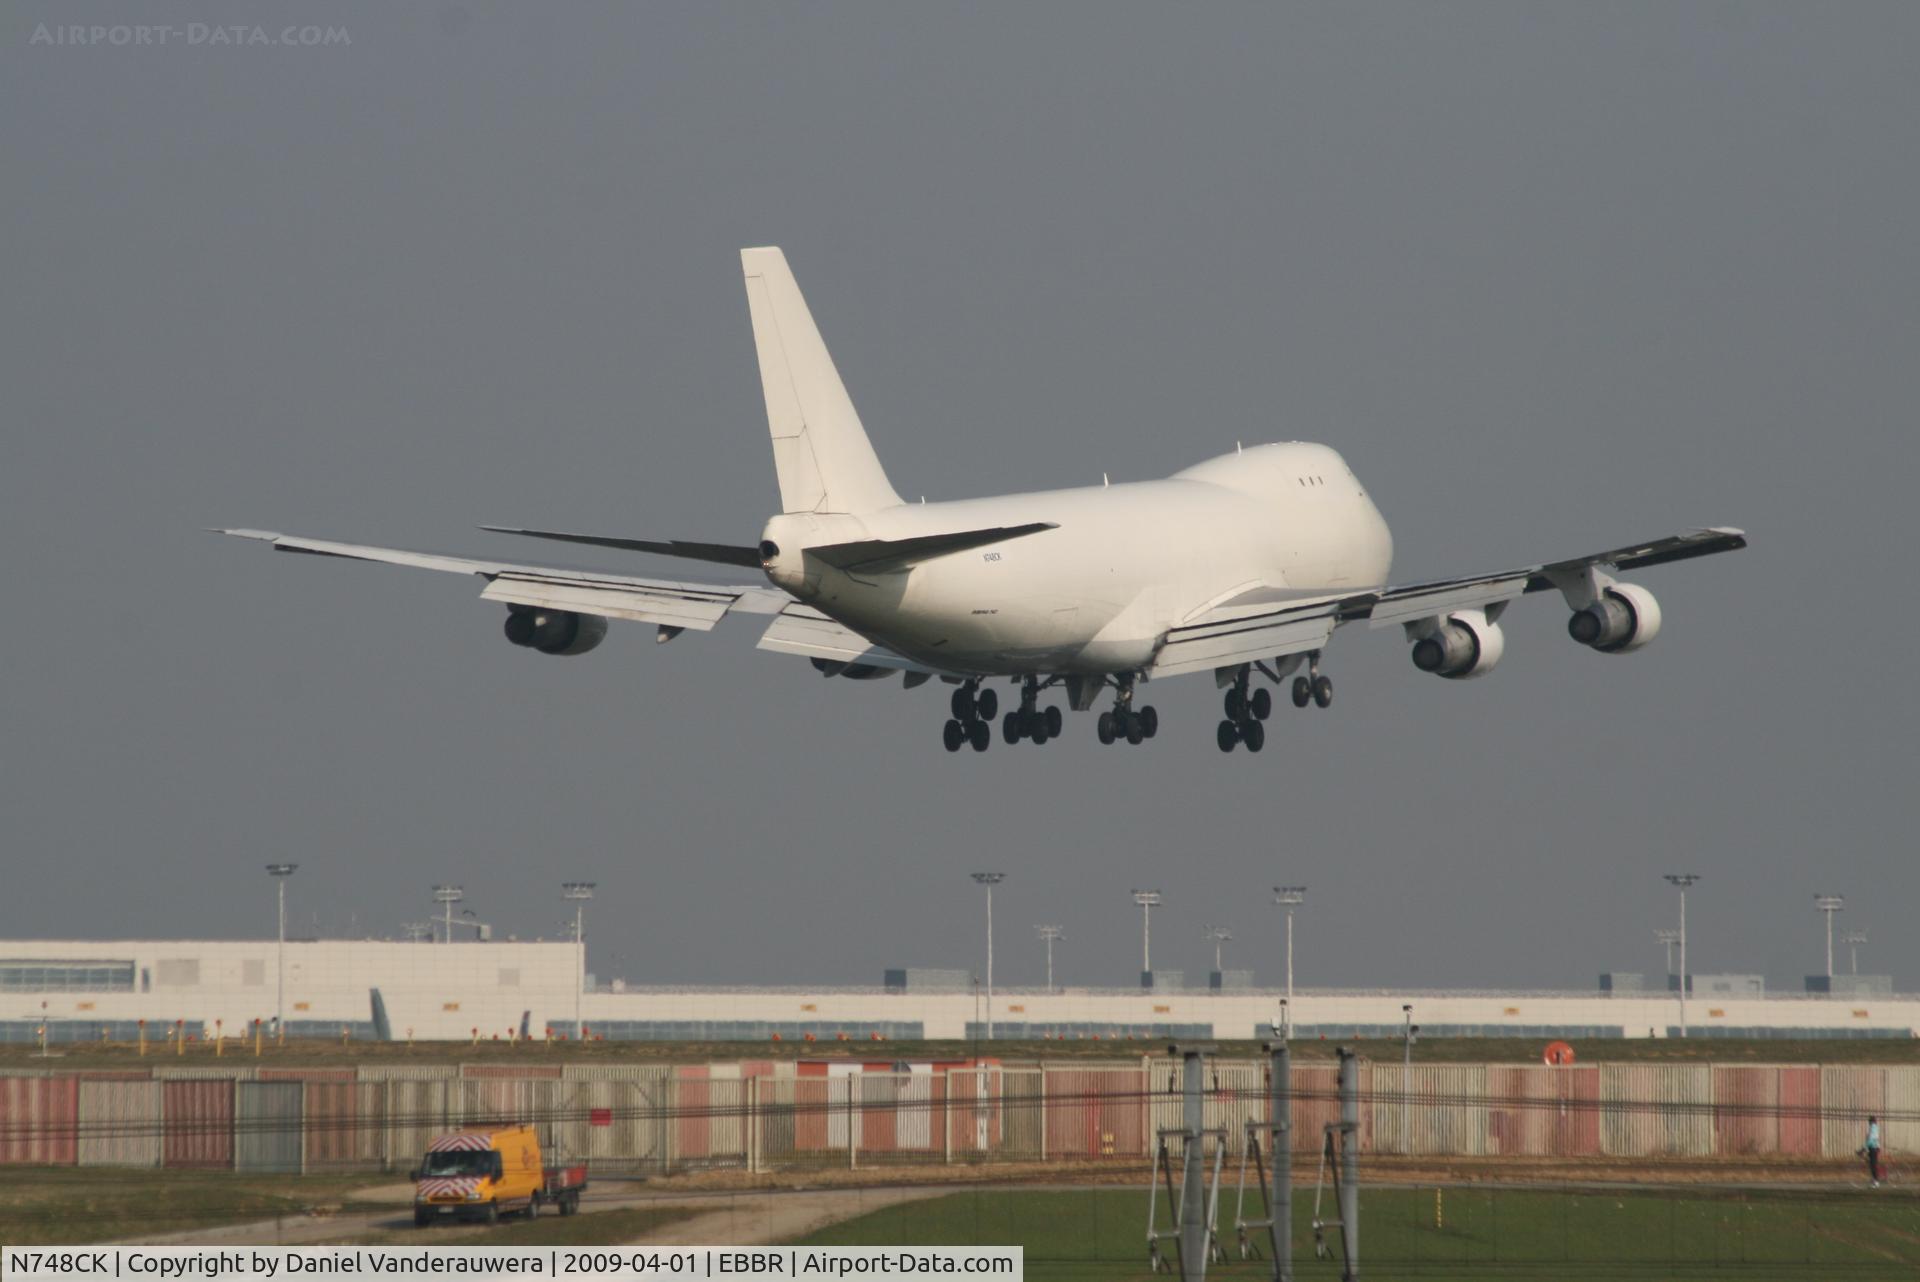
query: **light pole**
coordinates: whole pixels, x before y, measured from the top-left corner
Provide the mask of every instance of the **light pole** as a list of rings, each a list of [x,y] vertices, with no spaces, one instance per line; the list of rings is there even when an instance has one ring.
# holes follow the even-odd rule
[[[1862,929],[1851,929],[1844,932],[1841,937],[1841,942],[1848,946],[1850,955],[1850,971],[1854,976],[1858,975],[1857,947],[1868,942],[1867,932]]]
[[[1205,933],[1204,938],[1212,942],[1215,949],[1215,965],[1214,969],[1216,973],[1223,973],[1222,951],[1224,943],[1232,940],[1234,936],[1230,929],[1222,926],[1210,926]]]
[[[1678,989],[1680,1028],[1681,1038],[1687,1036],[1686,997],[1689,980],[1687,954],[1686,913],[1686,891],[1702,878],[1697,874],[1664,874],[1664,879],[1677,888],[1680,896],[1679,937],[1678,935],[1680,966]]]
[[[597,883],[582,881],[563,882],[563,899],[575,902],[576,916],[574,931],[578,959],[575,1008],[575,1041],[584,1040],[584,1028],[582,1004],[586,976],[585,965],[586,959],[583,926],[584,903],[593,898]]]
[[[286,882],[297,869],[297,863],[273,863],[265,866],[267,872],[276,880],[278,905],[278,935],[276,968],[277,974],[277,994],[275,1032],[276,1038],[283,1038],[284,1014],[284,957],[286,910]]]
[[[1041,925],[1036,927],[1037,934],[1045,942],[1047,965],[1047,988],[1050,993],[1054,991],[1053,945],[1055,941],[1063,937],[1063,928],[1058,925]]]
[[[1286,909],[1286,988],[1288,1008],[1291,1012],[1293,997],[1293,921],[1294,909],[1303,904],[1307,887],[1297,886],[1274,886],[1274,903]]]
[[[1666,953],[1666,974],[1670,977],[1674,974],[1673,958],[1674,946],[1679,940],[1679,931],[1671,928],[1661,928],[1654,931],[1656,938],[1665,945]]]
[[[1150,953],[1150,916],[1152,908],[1160,905],[1163,901],[1162,893],[1157,890],[1143,890],[1136,888],[1131,892],[1134,902],[1143,908],[1143,978],[1151,974]]]
[[[453,906],[464,898],[463,888],[459,886],[437,884],[433,888],[433,901],[443,906],[445,924],[443,942],[448,943],[452,942]]]
[[[992,910],[993,887],[1005,880],[1007,874],[1000,872],[976,872],[971,874],[972,879],[986,888],[987,926],[986,1020],[986,1040],[992,1042],[994,1033],[992,1000],[993,988],[993,933]]]
[[[1412,1004],[1403,1004],[1404,1034],[1402,1134],[1402,1155],[1410,1155],[1410,1091],[1411,1049],[1418,1032],[1418,1026],[1411,1022]]]
[[[1828,992],[1831,996],[1834,970],[1833,959],[1833,922],[1834,914],[1844,909],[1845,897],[1840,895],[1827,895],[1815,894],[1816,908],[1824,915],[1826,939],[1826,975],[1829,982]]]

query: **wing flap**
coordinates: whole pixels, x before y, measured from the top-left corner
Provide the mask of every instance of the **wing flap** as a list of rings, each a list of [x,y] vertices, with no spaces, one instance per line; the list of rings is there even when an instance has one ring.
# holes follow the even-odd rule
[[[877,644],[812,607],[794,603],[786,606],[773,621],[757,643],[757,648],[779,653],[791,654],[843,664],[863,664],[925,673],[929,669]]]
[[[1170,629],[1157,652],[1149,675],[1158,679],[1323,648],[1341,619],[1342,599],[1250,614],[1236,607],[1215,613],[1221,615]]]

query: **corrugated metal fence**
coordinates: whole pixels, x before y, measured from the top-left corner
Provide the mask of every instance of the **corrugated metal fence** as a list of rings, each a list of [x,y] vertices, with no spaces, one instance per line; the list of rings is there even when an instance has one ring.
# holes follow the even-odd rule
[[[1100,1063],[874,1065],[761,1061],[672,1066],[526,1065],[76,1072],[0,1073],[0,1165],[88,1165],[280,1171],[411,1168],[434,1135],[466,1125],[526,1121],[537,1125],[545,1148],[605,1170],[1000,1162],[1078,1162],[1145,1158],[1161,1133],[1181,1126],[1180,1073],[1164,1059]],[[1920,1149],[1920,1066],[1415,1064],[1361,1063],[1361,1151],[1426,1157],[1839,1158],[1858,1148],[1868,1115],[1878,1116],[1890,1151]],[[1222,1059],[1209,1065],[1207,1123],[1236,1154],[1269,1110],[1265,1062]],[[1338,1112],[1333,1066],[1315,1062],[1294,1066],[1296,1148],[1311,1153]]]

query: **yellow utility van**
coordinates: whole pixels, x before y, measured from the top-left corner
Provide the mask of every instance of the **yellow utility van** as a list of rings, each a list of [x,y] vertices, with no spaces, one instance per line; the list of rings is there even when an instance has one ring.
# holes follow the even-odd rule
[[[421,1165],[413,1174],[416,1185],[414,1204],[416,1225],[425,1225],[437,1219],[471,1219],[494,1223],[503,1212],[525,1211],[529,1217],[537,1216],[544,1201],[557,1201],[565,1214],[577,1207],[580,1185],[570,1184],[563,1173],[558,1186],[550,1191],[549,1174],[543,1167],[539,1141],[534,1128],[526,1124],[470,1128],[437,1137],[430,1142]]]

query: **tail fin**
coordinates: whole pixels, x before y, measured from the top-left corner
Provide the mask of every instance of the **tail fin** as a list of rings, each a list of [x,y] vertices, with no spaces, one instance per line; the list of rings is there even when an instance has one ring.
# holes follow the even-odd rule
[[[867,512],[901,504],[876,456],[780,248],[744,248],[741,257],[784,512]]]

